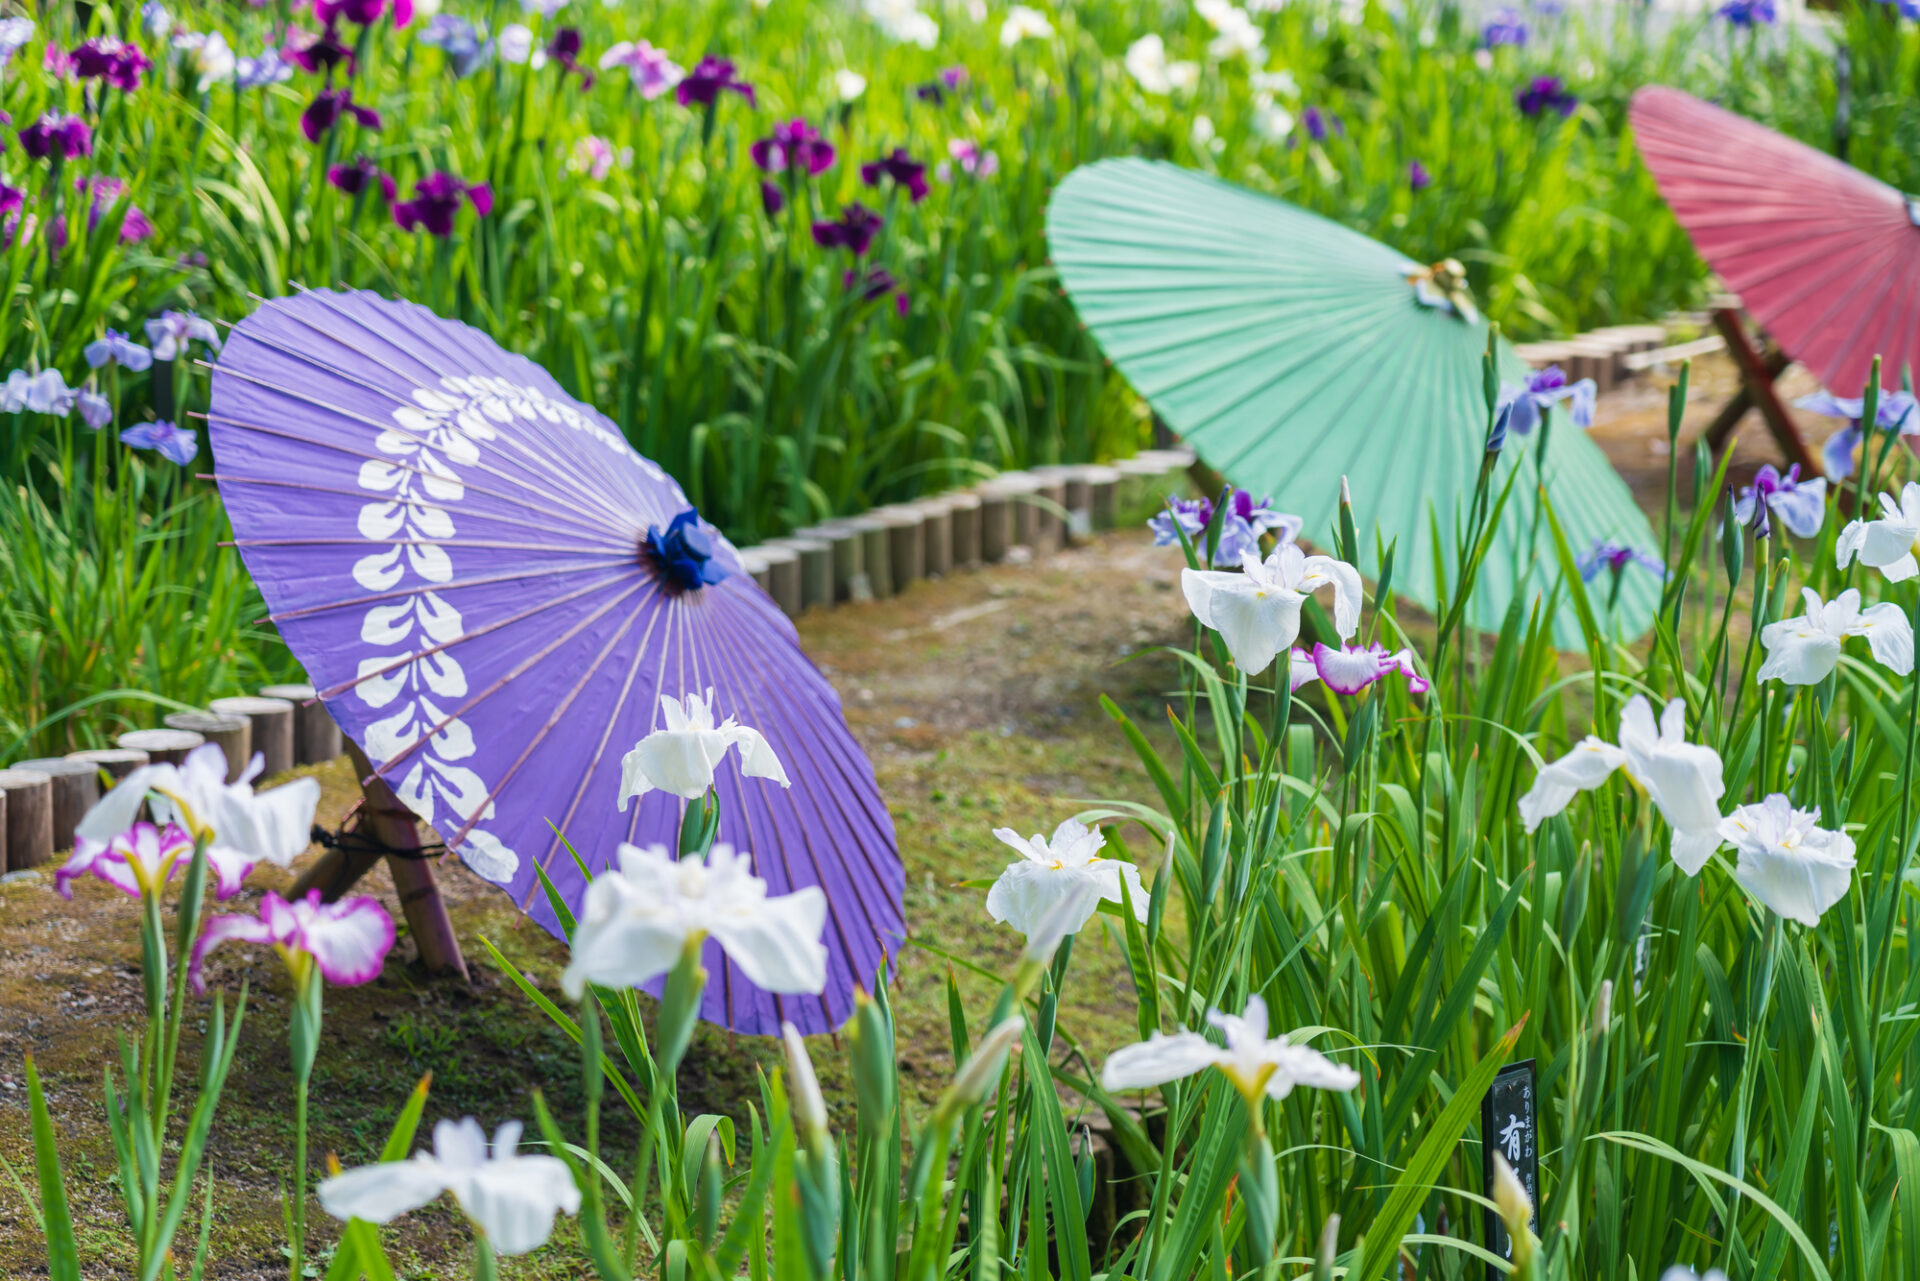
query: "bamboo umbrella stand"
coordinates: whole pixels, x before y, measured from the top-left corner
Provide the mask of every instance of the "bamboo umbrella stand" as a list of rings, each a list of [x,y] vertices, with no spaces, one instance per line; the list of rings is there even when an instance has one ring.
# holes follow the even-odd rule
[[[432,854],[422,847],[416,819],[384,780],[377,778],[359,746],[349,743],[348,754],[362,786],[363,799],[339,834],[297,880],[290,895],[296,898],[317,887],[326,903],[336,901],[384,857],[422,966],[432,973],[469,978],[464,957],[431,868]]]

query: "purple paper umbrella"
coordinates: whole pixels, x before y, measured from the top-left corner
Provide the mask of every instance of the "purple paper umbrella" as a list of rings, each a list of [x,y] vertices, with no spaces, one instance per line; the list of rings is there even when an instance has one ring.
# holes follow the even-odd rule
[[[676,482],[632,450],[610,419],[569,397],[545,371],[470,328],[371,294],[315,291],[267,302],[233,330],[213,375],[210,433],[218,481],[243,555],[285,640],[305,666],[329,711],[403,800],[475,871],[551,932],[561,932],[535,875],[542,867],[577,912],[586,883],[554,829],[596,870],[614,863],[618,843],[675,845],[683,801],[657,790],[620,812],[621,756],[661,722],[661,697],[714,690],[713,710],[763,732],[792,783],[741,777],[737,753],[718,766],[719,839],[747,852],[774,895],[818,884],[828,897],[829,979],[821,998],[771,995],[753,986],[710,939],[703,1017],[745,1033],[777,1035],[784,1019],[810,1034],[838,1027],[904,935],[902,862],[871,766],[849,731],[837,695],[800,649],[795,630],[716,530],[710,535],[720,581],[689,585],[644,544],[690,506]]]

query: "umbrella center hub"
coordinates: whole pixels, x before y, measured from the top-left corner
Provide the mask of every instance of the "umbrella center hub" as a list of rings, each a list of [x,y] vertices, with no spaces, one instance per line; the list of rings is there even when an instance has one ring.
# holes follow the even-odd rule
[[[693,508],[687,508],[674,517],[664,530],[658,526],[650,526],[641,540],[638,555],[642,563],[649,566],[675,591],[693,591],[722,581],[731,571],[717,559],[717,536]]]

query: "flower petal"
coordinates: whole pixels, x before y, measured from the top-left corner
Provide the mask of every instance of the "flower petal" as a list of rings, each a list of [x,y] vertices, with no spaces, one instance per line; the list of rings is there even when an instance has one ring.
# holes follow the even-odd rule
[[[312,890],[305,901],[294,906],[301,918],[301,935],[298,945],[313,956],[327,982],[344,986],[363,984],[379,976],[396,936],[393,922],[377,899],[362,895],[343,899],[331,904],[320,904],[320,891]]]
[[[207,805],[211,812],[200,817],[216,834],[221,847],[286,868],[309,846],[314,815],[321,792],[320,782],[310,776],[255,794],[244,784],[214,787]]]
[[[1278,653],[1292,645],[1298,634],[1302,595],[1283,587],[1257,588],[1244,574],[1231,576],[1239,580],[1236,585],[1214,587],[1210,600],[1211,624],[1219,633],[1235,665],[1250,677],[1268,669]]]
[[[1762,631],[1762,644],[1768,654],[1757,675],[1759,681],[1777,680],[1790,685],[1810,685],[1819,683],[1835,669],[1841,652],[1841,640],[1810,623],[1807,617],[1803,616],[1766,625]]]
[[[444,1173],[438,1161],[425,1156],[355,1168],[322,1181],[315,1190],[322,1207],[332,1216],[341,1220],[354,1219],[383,1224],[430,1202],[448,1188]]]
[[[658,912],[641,884],[629,879],[627,875],[603,874],[590,883],[572,945],[572,958],[562,975],[562,987],[569,997],[578,1001],[588,982],[612,988],[638,987],[669,971],[680,956],[688,933],[681,921]]]
[[[156,787],[177,788],[179,775],[177,766],[164,764],[138,766],[132,770],[87,811],[75,829],[75,837],[104,844],[109,842],[132,827],[150,790]]]
[[[770,993],[819,994],[826,986],[828,952],[821,938],[828,911],[827,897],[818,886],[807,886],[789,894],[765,898],[751,909],[715,917],[710,932],[750,981]]]
[[[744,726],[735,726],[726,732],[738,750],[741,761],[740,769],[743,776],[771,779],[784,787],[791,786],[788,777],[781,763],[763,735],[757,730]]]
[[[1067,923],[1064,933],[1077,933],[1097,909],[1103,887],[1093,873],[1083,867],[1059,867],[1025,860],[1009,864],[990,889],[985,904],[990,917],[1026,935],[1033,935],[1065,899],[1083,903],[1083,911]]]
[[[1223,1052],[1199,1033],[1183,1032],[1171,1037],[1157,1033],[1146,1041],[1117,1050],[1106,1061],[1101,1074],[1101,1087],[1110,1092],[1150,1088],[1192,1075],[1222,1060]]]
[[[1541,768],[1528,792],[1517,803],[1526,831],[1534,832],[1544,820],[1563,811],[1577,793],[1599,787],[1626,760],[1622,749],[1590,735],[1566,755]]]
[[[230,915],[212,918],[204,927],[192,950],[189,966],[189,979],[196,994],[204,994],[205,986],[201,971],[205,955],[215,947],[230,939],[269,946],[276,941],[272,928],[261,917]]]
[[[1776,846],[1764,850],[1743,846],[1735,867],[1735,877],[1754,898],[1780,915],[1810,928],[1817,925],[1822,914],[1841,900],[1850,887],[1855,863],[1853,842],[1842,833],[1830,833],[1831,844],[1824,847],[1808,844],[1790,851]]]
[[[544,1244],[550,1235],[556,1213],[577,1213],[581,1195],[567,1166],[555,1156],[531,1155],[486,1162],[457,1190],[464,1210],[484,1232],[495,1251],[503,1255],[522,1255]]]
[[[1910,621],[1899,605],[1886,601],[1862,611],[1851,629],[1851,634],[1865,637],[1876,660],[1895,674],[1906,675],[1914,669],[1914,638]]]
[[[657,731],[644,738],[623,758],[622,781],[619,804],[623,813],[629,799],[655,789],[663,790],[686,799],[698,799],[712,785],[714,777],[714,759],[705,741],[712,734],[694,729]]]

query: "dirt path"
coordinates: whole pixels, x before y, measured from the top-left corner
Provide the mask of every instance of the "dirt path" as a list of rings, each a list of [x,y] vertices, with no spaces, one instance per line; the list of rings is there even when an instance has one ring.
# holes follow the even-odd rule
[[[1175,678],[1164,655],[1121,664],[1129,653],[1182,638],[1186,613],[1177,588],[1178,554],[1154,547],[1137,527],[1041,560],[920,584],[901,598],[801,620],[802,641],[837,688],[892,809],[907,870],[907,916],[918,947],[904,948],[892,991],[900,1025],[900,1064],[909,1092],[930,1099],[951,1075],[943,951],[996,971],[1011,968],[1020,939],[985,919],[983,891],[957,883],[991,877],[1012,857],[990,830],[1046,831],[1077,808],[1070,798],[1145,797],[1138,765],[1097,703],[1108,692],[1146,723],[1157,721],[1156,689]],[[376,984],[329,992],[326,1041],[314,1084],[313,1148],[355,1164],[375,1154],[393,1114],[423,1071],[435,1073],[428,1118],[473,1113],[488,1125],[528,1113],[527,1091],[537,1085],[566,1112],[575,1109],[577,1063],[568,1044],[493,965],[478,940],[484,935],[552,993],[565,958],[560,946],[511,910],[498,893],[453,863],[440,874],[475,979],[471,988],[427,981],[407,962],[413,947],[404,938]],[[88,880],[64,903],[45,869],[0,884],[0,1155],[30,1179],[22,1053],[32,1051],[48,1081],[91,1277],[123,1275],[113,1152],[101,1119],[100,1073],[116,1059],[115,1034],[135,1028],[141,1012],[135,901]],[[217,1209],[213,1276],[281,1278],[279,1198],[291,1147],[286,1035],[287,984],[273,953],[234,950],[209,970],[213,986],[236,993],[244,976],[253,989],[241,1053],[212,1143]],[[1063,1028],[1101,1053],[1132,1036],[1132,1002],[1117,949],[1090,937],[1076,953],[1071,1013]],[[773,1045],[703,1030],[682,1077],[683,1107],[742,1113]],[[395,1255],[421,1277],[465,1276],[463,1234],[443,1207],[410,1217]],[[0,1277],[44,1276],[37,1237],[18,1191],[0,1171]],[[548,1248],[514,1266],[517,1277],[579,1276],[577,1242],[564,1230]],[[319,822],[335,825],[355,793],[344,761],[316,770],[325,787]],[[831,1095],[848,1098],[838,1047],[826,1040],[814,1051]],[[974,1017],[984,1017],[995,987],[957,971]],[[291,878],[268,867],[255,875],[236,909]],[[399,916],[384,869],[367,882]]]

